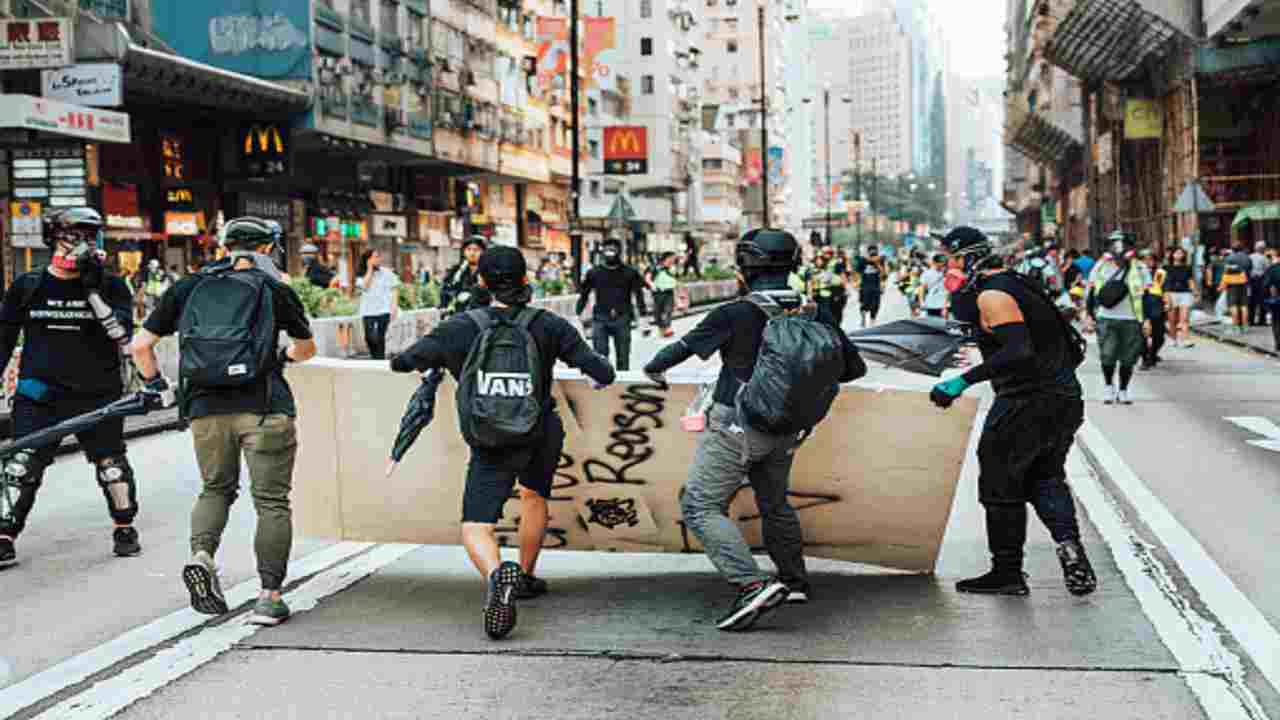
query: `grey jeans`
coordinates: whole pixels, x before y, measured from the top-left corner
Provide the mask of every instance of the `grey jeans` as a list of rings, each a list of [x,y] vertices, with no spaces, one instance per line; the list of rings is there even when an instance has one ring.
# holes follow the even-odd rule
[[[710,410],[707,427],[699,442],[682,501],[683,521],[704,546],[708,558],[728,581],[739,586],[769,578],[759,567],[737,524],[726,515],[730,501],[747,482],[753,490],[762,522],[763,536],[767,552],[779,570],[779,579],[790,585],[807,583],[801,525],[787,495],[796,442],[795,436],[774,436],[735,426],[735,409],[716,403]]]

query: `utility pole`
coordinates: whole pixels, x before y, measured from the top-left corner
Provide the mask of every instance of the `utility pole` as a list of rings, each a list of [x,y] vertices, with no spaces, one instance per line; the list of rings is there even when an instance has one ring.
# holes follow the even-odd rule
[[[878,158],[873,156],[872,163],[871,188],[869,207],[873,222],[873,240],[877,245],[879,244],[877,206],[878,170]]]
[[[578,0],[570,0],[570,87],[572,142],[572,162],[571,193],[572,212],[570,220],[570,236],[574,283],[580,286],[583,258],[583,241],[580,223],[581,201],[581,187],[580,162],[581,157],[579,112],[580,108],[578,9]]]
[[[766,5],[759,5],[757,9],[758,13],[759,39],[760,50],[759,55],[760,66],[762,118],[761,127],[762,183],[763,220],[764,227],[770,227],[769,174],[769,151],[768,128],[769,97],[766,67]]]
[[[855,243],[857,247],[861,247],[862,210],[861,206],[862,194],[860,165],[861,155],[861,136],[859,132],[852,130],[852,144],[853,184],[854,190],[853,197],[856,209],[855,214]]]
[[[831,208],[833,201],[833,188],[831,166],[830,106],[831,91],[828,86],[824,91],[825,142],[826,185],[825,189],[826,221],[826,230],[825,245],[830,246],[832,242],[832,213]]]

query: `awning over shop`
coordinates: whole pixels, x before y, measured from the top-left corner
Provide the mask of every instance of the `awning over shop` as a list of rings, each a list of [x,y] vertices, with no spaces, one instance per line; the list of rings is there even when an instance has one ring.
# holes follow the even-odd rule
[[[1073,154],[1083,152],[1083,144],[1065,129],[1051,122],[1039,113],[1010,108],[1006,130],[1007,143],[1023,154],[1043,164],[1057,166]]]
[[[1236,229],[1249,221],[1273,221],[1280,220],[1280,202],[1269,202],[1250,205],[1240,209],[1236,214],[1232,222],[1232,230]]]
[[[282,114],[301,112],[311,105],[310,95],[276,83],[210,66],[170,53],[142,46],[134,41],[123,24],[82,22],[77,32],[77,60],[106,60],[121,63],[124,72],[126,91],[171,100],[176,93],[195,105]]]
[[[1166,57],[1175,42],[1183,36],[1178,29],[1157,15],[1144,9],[1137,0],[1078,0],[1057,26],[1045,49],[1045,58],[1077,77],[1090,80],[1121,81],[1132,80],[1149,64]]]

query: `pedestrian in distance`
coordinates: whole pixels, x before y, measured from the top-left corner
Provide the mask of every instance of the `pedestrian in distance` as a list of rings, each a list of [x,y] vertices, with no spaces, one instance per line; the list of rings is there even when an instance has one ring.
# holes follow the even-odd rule
[[[135,339],[131,352],[144,382],[158,377],[155,346],[161,337],[180,334],[180,381],[182,416],[188,420],[203,486],[191,514],[190,559],[181,572],[194,610],[213,615],[228,613],[215,562],[231,506],[238,496],[242,455],[249,472],[251,493],[258,520],[254,544],[261,589],[248,622],[274,626],[288,619],[290,611],[280,594],[287,575],[292,539],[290,493],[297,449],[296,404],[283,370],[287,363],[307,361],[315,355],[316,347],[302,302],[292,288],[279,280],[278,264],[271,257],[280,251],[283,233],[277,222],[249,217],[228,221],[217,238],[227,256],[180,281],[163,296]],[[284,347],[279,341],[281,331],[294,340]]]
[[[945,318],[948,300],[948,294],[945,284],[945,275],[947,259],[945,254],[938,253],[932,257],[930,267],[921,275],[920,284],[923,296],[922,303],[926,316],[941,319]]]
[[[337,273],[319,260],[319,247],[311,243],[307,243],[302,246],[300,253],[304,267],[304,274],[308,282],[319,289],[325,289],[336,287]]]
[[[1105,383],[1104,404],[1132,404],[1129,388],[1134,371],[1146,348],[1146,335],[1150,334],[1150,323],[1144,320],[1143,297],[1152,280],[1146,265],[1137,261],[1134,234],[1116,230],[1110,237],[1111,252],[1095,265],[1090,277],[1090,289],[1086,299],[1089,316],[1097,329],[1102,372]],[[1119,371],[1119,389],[1114,385],[1117,367]]]
[[[1147,328],[1147,346],[1139,370],[1148,371],[1154,369],[1162,359],[1159,354],[1165,342],[1167,320],[1166,315],[1166,292],[1163,287],[1168,273],[1158,265],[1158,256],[1150,248],[1140,252],[1140,257],[1152,276],[1152,280],[1143,297],[1144,319]]]
[[[672,328],[675,303],[675,291],[678,285],[676,274],[676,255],[672,252],[667,252],[662,255],[658,264],[647,279],[652,292],[653,302],[653,321],[663,337],[670,337],[674,334]]]
[[[807,603],[811,590],[804,560],[801,523],[787,496],[791,469],[797,447],[826,414],[839,391],[839,384],[864,376],[867,367],[845,334],[833,325],[813,319],[816,308],[806,306],[804,296],[788,287],[788,279],[801,260],[800,246],[790,232],[760,228],[745,234],[735,249],[740,283],[749,291],[745,299],[715,308],[687,335],[662,349],[643,369],[651,380],[665,386],[665,372],[696,355],[705,360],[719,352],[722,364],[705,430],[700,438],[682,500],[683,519],[721,575],[738,590],[729,611],[716,623],[720,630],[742,631],[784,602]],[[762,520],[766,548],[780,575],[775,579],[760,569],[738,526],[725,513],[730,501],[745,479],[751,484]]]
[[[865,328],[870,318],[871,325],[875,323],[880,309],[883,290],[883,283],[888,274],[885,260],[880,256],[878,247],[872,245],[867,248],[866,256],[857,259],[854,270],[858,283],[861,314],[861,326]]]
[[[1059,313],[1051,298],[1024,277],[995,265],[992,245],[980,230],[958,226],[943,239],[952,269],[962,271],[952,279],[952,316],[978,330],[978,344],[983,363],[935,385],[929,397],[938,407],[947,408],[969,387],[990,380],[995,394],[978,442],[979,499],[984,508],[992,568],[987,574],[957,582],[958,592],[1003,595],[1027,595],[1029,591],[1023,569],[1029,502],[1053,538],[1068,592],[1081,596],[1094,592],[1098,581],[1083,547],[1074,502],[1066,480],[1066,459],[1083,420],[1084,405],[1076,371],[1085,358],[1085,341]]]
[[[1187,252],[1179,246],[1171,252],[1171,261],[1163,269],[1165,277],[1163,286],[1168,308],[1168,333],[1171,344],[1174,348],[1191,347],[1195,344],[1189,340],[1189,325],[1191,309],[1195,305],[1198,286],[1193,269],[1189,261]]]
[[[399,288],[402,283],[395,273],[383,265],[383,259],[381,250],[373,249],[365,252],[361,259],[356,286],[360,294],[359,312],[362,319],[366,342],[373,360],[385,360],[387,331],[391,322],[398,316]]]
[[[1266,295],[1264,284],[1264,279],[1270,262],[1266,254],[1267,247],[1265,242],[1258,241],[1254,247],[1254,251],[1250,256],[1249,303],[1249,326],[1260,327],[1267,325],[1266,319],[1267,307],[1264,302]]]
[[[21,336],[23,340],[17,385],[12,410],[13,436],[22,437],[100,408],[123,397],[122,350],[133,332],[132,300],[124,280],[105,271],[100,245],[103,222],[99,213],[89,207],[54,210],[44,217],[44,244],[54,253],[49,267],[18,276],[6,291],[0,317],[0,356],[7,365]],[[133,524],[139,509],[134,471],[127,456],[122,417],[103,422],[76,435],[105,499],[113,527],[113,553],[125,558],[142,552],[138,534]],[[11,480],[0,491],[11,494],[0,503],[0,568],[18,563],[14,542],[26,526],[47,468],[55,461],[55,446],[32,451],[19,451],[1,469]]]
[[[461,311],[474,301],[484,304],[487,298],[481,298],[488,292],[478,286],[478,263],[487,246],[483,236],[473,235],[464,244],[462,250],[463,257],[459,263],[447,273],[441,292],[441,305],[446,316]]]
[[[464,439],[471,449],[462,508],[462,544],[487,585],[482,615],[485,632],[494,640],[510,634],[517,621],[516,600],[536,597],[548,591],[547,584],[535,574],[548,520],[547,503],[566,435],[551,394],[554,366],[558,360],[584,372],[600,388],[614,382],[615,374],[605,358],[590,349],[575,327],[555,314],[528,307],[533,294],[527,282],[525,257],[515,248],[495,247],[486,251],[479,262],[480,283],[492,293],[493,305],[453,316],[390,362],[395,372],[425,372],[446,367],[458,382],[457,405]],[[519,535],[520,563],[502,562],[495,527],[518,478],[521,488]]]
[[[1232,244],[1232,252],[1225,257],[1223,272],[1219,284],[1220,291],[1226,294],[1228,311],[1231,318],[1233,331],[1238,335],[1244,335],[1247,331],[1249,320],[1250,275],[1253,260],[1245,250],[1244,242],[1237,241]]]
[[[844,294],[843,278],[838,274],[835,265],[835,251],[831,246],[825,246],[815,255],[813,268],[808,274],[808,293],[816,304],[819,318],[839,328],[841,323],[842,301]]]
[[[633,268],[623,263],[620,241],[610,239],[603,244],[601,265],[592,269],[583,279],[575,314],[582,317],[591,295],[595,293],[595,302],[592,309],[592,340],[595,351],[604,357],[609,357],[610,340],[613,344],[616,368],[620,371],[629,371],[632,327],[638,317],[647,314],[644,292],[645,284],[641,274]]]
[[[1280,263],[1272,262],[1269,266],[1267,273],[1264,277],[1263,287],[1268,296],[1265,302],[1268,306],[1275,350],[1280,354]]]

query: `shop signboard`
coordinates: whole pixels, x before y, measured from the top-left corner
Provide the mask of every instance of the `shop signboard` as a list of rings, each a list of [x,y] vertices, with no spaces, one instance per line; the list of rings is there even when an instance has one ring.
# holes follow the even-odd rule
[[[647,126],[613,126],[604,128],[603,140],[604,148],[604,174],[615,175],[642,175],[648,173]]]
[[[1160,105],[1157,100],[1147,99],[1130,99],[1126,101],[1124,131],[1126,140],[1161,139],[1163,132],[1163,119]]]
[[[33,201],[23,201],[21,202],[12,202],[10,206],[11,228],[14,235],[39,235],[43,233],[41,203]]]
[[[54,70],[45,70],[41,71],[42,93],[45,98],[87,106],[108,107],[116,107],[123,104],[123,87],[121,66],[114,63],[87,63]]]
[[[14,128],[43,131],[99,142],[127,143],[131,141],[130,118],[127,114],[26,95],[0,95],[0,128]]]
[[[71,20],[66,18],[38,18],[34,19],[0,19],[0,70],[20,70],[64,67],[72,64],[73,30]]]
[[[152,30],[181,56],[216,67],[270,80],[310,79],[312,72],[309,36],[311,0],[274,0],[268,3],[257,0],[217,0],[210,2],[174,2],[152,3]]]
[[[373,215],[373,229],[372,234],[377,237],[404,238],[408,236],[408,221],[406,217],[393,215]]]
[[[290,232],[292,227],[291,200],[284,196],[260,195],[244,193],[240,195],[240,211],[242,215],[262,218],[278,222],[286,233]]]
[[[182,237],[194,237],[199,235],[204,224],[203,213],[181,212],[165,212],[165,233],[171,236]]]

